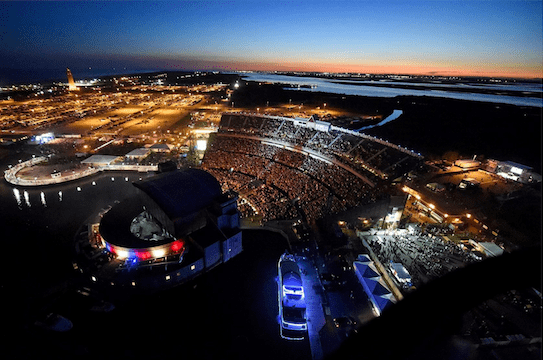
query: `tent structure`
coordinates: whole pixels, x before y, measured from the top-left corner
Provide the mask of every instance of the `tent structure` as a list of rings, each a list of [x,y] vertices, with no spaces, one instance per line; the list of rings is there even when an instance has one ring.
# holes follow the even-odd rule
[[[120,158],[119,156],[105,155],[93,155],[88,158],[82,161],[81,160],[81,164],[87,164],[95,166],[105,166],[109,165]]]
[[[379,314],[386,308],[396,301],[391,291],[380,275],[375,265],[367,255],[359,255],[358,259],[362,261],[354,261],[353,266],[357,277],[373,305],[375,309]]]

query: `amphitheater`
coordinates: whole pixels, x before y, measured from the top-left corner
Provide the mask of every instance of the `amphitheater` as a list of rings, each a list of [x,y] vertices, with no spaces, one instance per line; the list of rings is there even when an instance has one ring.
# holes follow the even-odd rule
[[[272,116],[244,113],[226,113],[222,115],[218,133],[212,135],[201,166],[217,178],[225,190],[234,190],[240,194],[240,210],[244,217],[260,216],[263,222],[274,220],[299,219],[311,222],[331,213],[337,213],[353,207],[373,202],[385,186],[393,179],[404,174],[418,165],[423,158],[419,153],[365,134],[337,127],[313,117],[307,119]]]

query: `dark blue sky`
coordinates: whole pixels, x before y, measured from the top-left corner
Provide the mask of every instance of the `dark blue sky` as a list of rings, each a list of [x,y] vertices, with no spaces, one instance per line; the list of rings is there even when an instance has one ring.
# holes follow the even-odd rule
[[[275,1],[264,4],[260,1],[200,1],[121,2],[0,2],[0,68],[101,68],[124,67],[132,69],[162,69],[295,70],[457,74],[542,77],[542,1],[429,1]]]

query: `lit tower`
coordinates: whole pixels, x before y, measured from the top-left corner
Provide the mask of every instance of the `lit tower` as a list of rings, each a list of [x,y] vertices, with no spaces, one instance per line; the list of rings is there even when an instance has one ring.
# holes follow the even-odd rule
[[[79,90],[77,86],[75,84],[73,76],[69,68],[66,69],[66,70],[68,81],[69,86],[68,90],[70,91],[74,91]]]

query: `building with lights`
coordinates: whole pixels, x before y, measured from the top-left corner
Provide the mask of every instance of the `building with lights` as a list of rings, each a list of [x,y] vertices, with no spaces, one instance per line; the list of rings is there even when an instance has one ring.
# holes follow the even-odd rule
[[[55,139],[55,137],[54,133],[50,132],[46,133],[44,133],[39,135],[35,135],[31,137],[30,144],[36,145],[40,145],[45,144]]]
[[[91,280],[95,282],[103,281],[112,285],[126,285],[146,289],[159,288],[169,284],[173,285],[183,283],[208,270],[231,259],[242,251],[242,234],[239,228],[239,213],[237,209],[237,193],[223,193],[217,180],[210,174],[202,170],[188,168],[188,170],[168,172],[134,184],[137,189],[137,194],[118,203],[101,214],[100,222],[91,229],[91,236],[110,258],[107,264],[91,274]]]
[[[541,175],[534,172],[532,167],[521,164],[511,161],[498,161],[495,168],[495,173],[500,176],[505,178],[523,183],[536,183],[541,182]]]
[[[68,90],[71,91],[76,91],[80,89],[75,85],[75,82],[72,74],[69,68],[67,68],[66,71],[67,76],[68,80],[68,86],[69,84]]]

